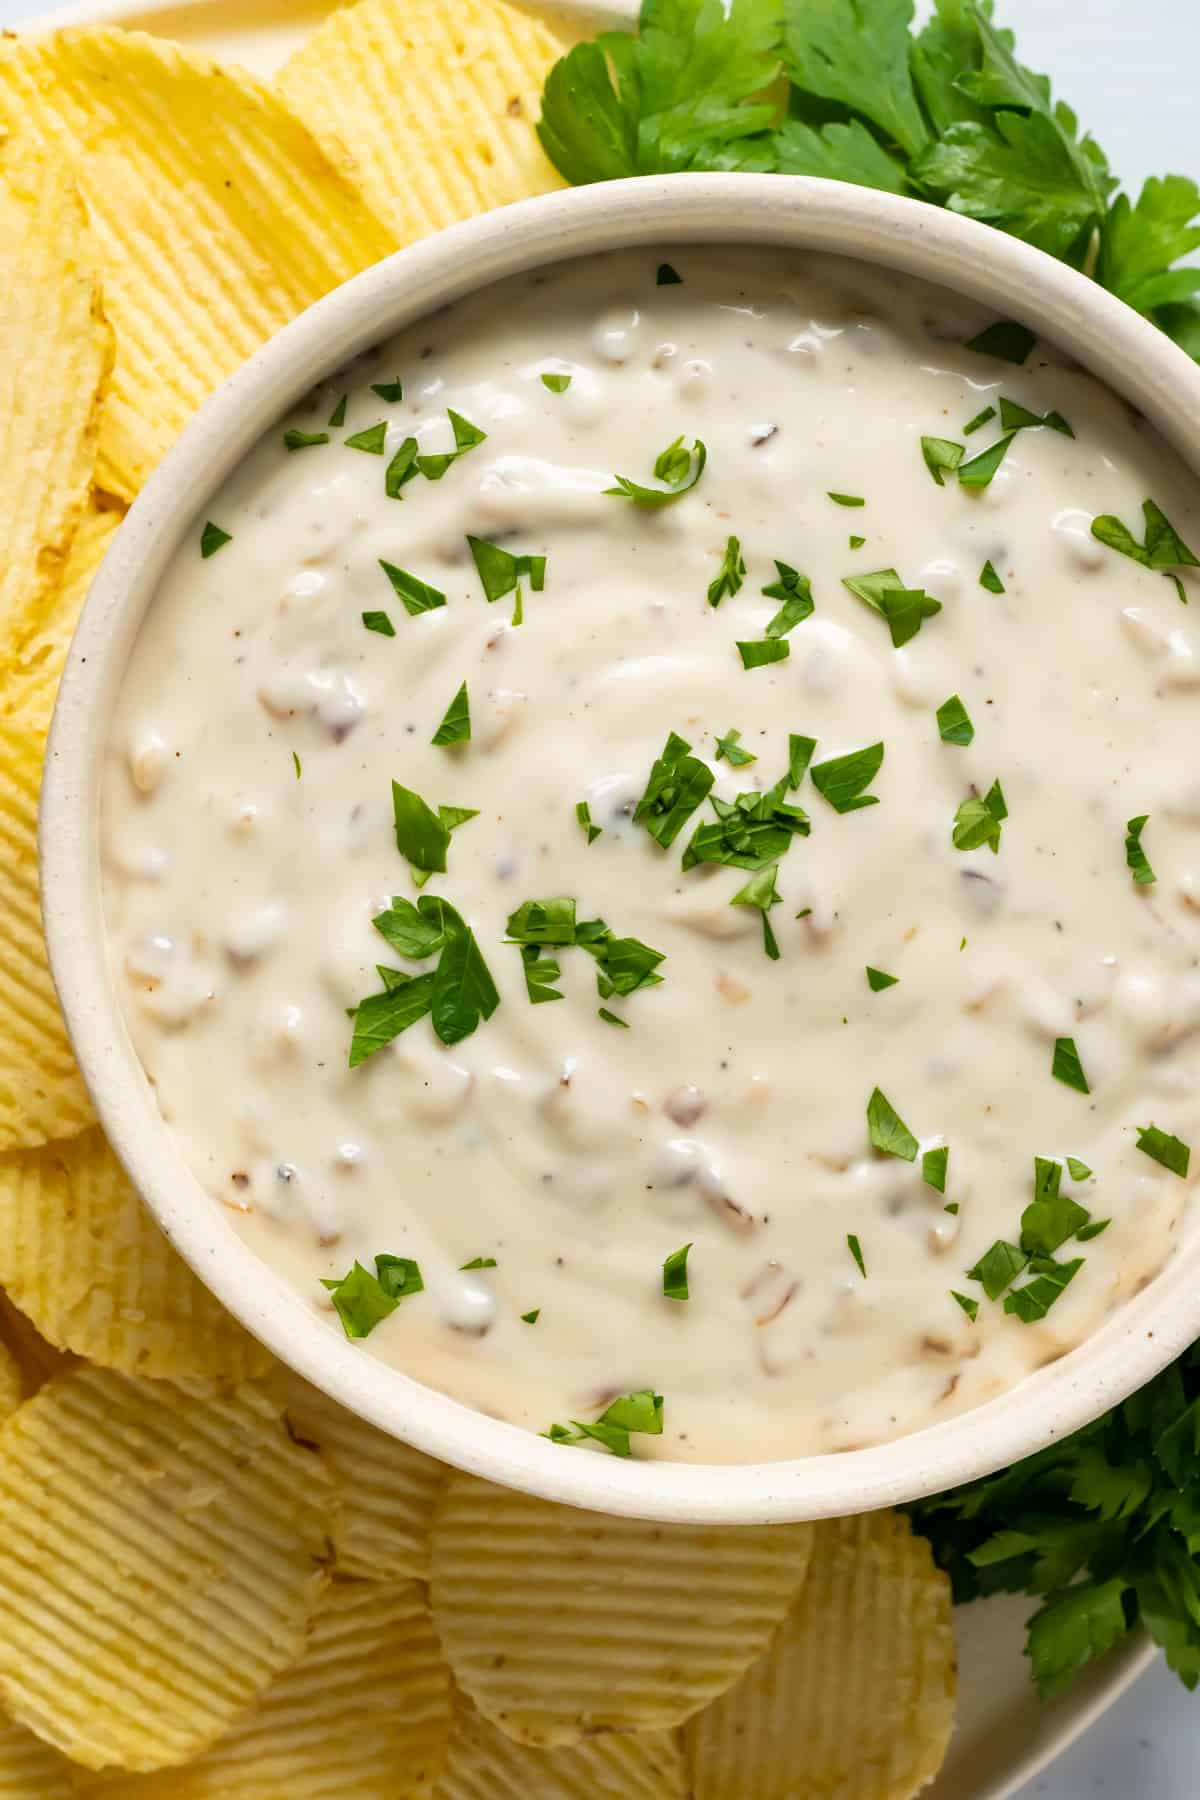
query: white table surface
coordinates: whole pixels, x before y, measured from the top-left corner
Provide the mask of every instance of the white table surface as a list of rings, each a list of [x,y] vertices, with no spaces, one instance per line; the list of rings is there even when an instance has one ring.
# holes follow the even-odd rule
[[[1107,151],[1112,167],[1130,187],[1152,173],[1180,172],[1200,176],[1200,0],[1086,0],[997,0],[998,21],[1014,29],[1023,61],[1052,75],[1056,87]],[[1092,1731],[1028,1789],[1022,1800],[1142,1800],[1195,1800],[1200,1790],[1200,1691],[1192,1698],[1160,1663],[1117,1704]],[[0,28],[60,4],[62,0],[0,0]]]

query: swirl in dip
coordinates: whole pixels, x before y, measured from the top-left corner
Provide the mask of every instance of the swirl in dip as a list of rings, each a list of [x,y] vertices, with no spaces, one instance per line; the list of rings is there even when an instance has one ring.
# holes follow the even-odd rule
[[[751,1461],[850,1448],[910,1432],[996,1395],[1078,1343],[1164,1264],[1184,1227],[1200,1071],[1200,589],[1190,572],[1200,521],[1193,487],[1142,421],[1064,356],[1002,326],[955,296],[844,262],[738,248],[599,256],[504,283],[418,323],[279,423],[189,530],[135,646],[111,733],[101,823],[110,952],[132,1037],[184,1158],[264,1259],[387,1362],[487,1412],[570,1441],[624,1395],[600,1446],[674,1458]]]

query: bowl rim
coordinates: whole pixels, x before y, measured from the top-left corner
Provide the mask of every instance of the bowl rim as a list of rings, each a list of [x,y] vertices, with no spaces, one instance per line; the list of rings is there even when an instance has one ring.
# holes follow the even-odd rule
[[[209,398],[137,497],[95,579],[71,647],[53,719],[44,767],[39,825],[42,902],[50,964],[81,1071],[111,1145],[168,1239],[229,1310],[278,1357],[351,1411],[444,1462],[556,1502],[663,1521],[771,1522],[831,1516],[906,1502],[994,1471],[1090,1421],[1153,1376],[1200,1333],[1199,1248],[1182,1245],[1161,1273],[1078,1347],[979,1408],[880,1445],[777,1462],[701,1464],[577,1454],[426,1387],[345,1339],[249,1247],[183,1162],[129,1040],[109,968],[100,897],[98,830],[100,765],[113,705],[137,629],[172,555],[217,489],[257,440],[319,379],[438,306],[537,266],[608,249],[742,243],[837,254],[910,274],[968,296],[1056,341],[1142,412],[1195,472],[1200,473],[1200,369],[1150,323],[1078,272],[994,229],[907,198],[804,177],[684,174],[604,183],[529,199],[447,229],[362,272],[283,328]]]

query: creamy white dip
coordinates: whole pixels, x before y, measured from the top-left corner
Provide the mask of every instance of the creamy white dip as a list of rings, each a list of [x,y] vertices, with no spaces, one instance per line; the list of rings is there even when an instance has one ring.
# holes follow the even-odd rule
[[[487,1412],[538,1430],[595,1420],[615,1395],[662,1394],[663,1435],[634,1437],[634,1453],[717,1461],[779,1458],[882,1441],[983,1402],[1079,1342],[1163,1266],[1184,1228],[1190,1184],[1137,1142],[1143,1126],[1190,1143],[1200,1108],[1200,587],[1096,540],[1094,515],[1117,515],[1140,540],[1149,497],[1188,543],[1200,542],[1196,491],[1146,425],[1087,374],[1039,344],[1021,366],[963,346],[989,320],[961,299],[846,262],[695,248],[672,255],[681,281],[660,286],[651,254],[601,257],[506,283],[412,327],[272,431],[188,533],[138,640],[117,710],[105,772],[102,839],[110,951],[132,1036],[185,1158],[253,1246],[337,1323],[329,1282],[383,1254],[415,1260],[424,1281],[372,1329],[363,1349]],[[461,1042],[441,1043],[428,1014],[352,1069],[353,1008],[384,985],[436,967],[395,950],[371,920],[431,894],[451,903],[493,977],[499,1004]],[[776,799],[808,816],[783,828],[769,958],[746,866],[681,866],[697,828],[723,843],[713,804],[771,787],[789,772],[789,735],[816,740],[808,773]],[[661,955],[658,984],[606,995],[603,963],[578,944],[542,950],[561,972],[530,975],[563,997],[535,1005],[506,923],[524,902],[556,897]],[[419,889],[395,838],[392,782],[428,802],[477,812],[451,831],[444,869]],[[633,817],[671,732],[715,779],[666,848],[652,835],[673,795]],[[1058,1200],[1025,1221],[1026,1241],[1074,1276],[1028,1266],[992,1297],[970,1272],[996,1243],[1020,1246],[1037,1158],[1058,1159]],[[1001,438],[1000,399],[1068,424],[1020,429],[987,486],[968,487],[923,436],[962,446],[962,467]],[[835,811],[811,770],[881,742],[884,756],[857,810]],[[657,509],[609,492],[619,475],[653,487],[656,456],[683,434],[677,479],[708,455],[696,485]],[[486,437],[388,495],[384,475],[409,435],[424,456],[454,449],[448,408]],[[893,568],[921,625],[909,640],[843,583]],[[524,558],[520,590],[489,604],[467,534]],[[812,613],[772,639],[791,581],[776,560],[811,582]],[[430,742],[465,681],[471,740],[447,748]],[[382,562],[445,597],[410,613]],[[664,1261],[688,1244],[686,1300],[664,1294]],[[738,642],[787,644],[788,658],[745,668]],[[1126,822],[1148,813],[1140,844],[1157,880],[1139,882]],[[201,556],[205,518],[231,540]],[[285,427],[329,440],[285,449]]]

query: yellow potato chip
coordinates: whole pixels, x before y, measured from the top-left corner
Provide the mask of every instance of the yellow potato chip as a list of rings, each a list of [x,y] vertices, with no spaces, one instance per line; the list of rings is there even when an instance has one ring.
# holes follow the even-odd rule
[[[332,1584],[314,1620],[303,1660],[279,1677],[258,1705],[240,1719],[217,1745],[188,1766],[147,1775],[82,1778],[79,1792],[119,1800],[423,1800],[433,1795],[445,1760],[451,1721],[451,1682],[433,1630],[423,1589],[416,1583],[339,1582]]]
[[[887,1511],[818,1524],[808,1581],[768,1651],[730,1691],[688,1724],[685,1732],[695,1800],[791,1800],[802,1790],[806,1800],[906,1800],[930,1782],[943,1762],[953,1722],[956,1668],[950,1589],[946,1576],[935,1568],[928,1542],[914,1536],[904,1516]]]
[[[683,1750],[678,1734],[665,1732],[609,1733],[558,1749],[535,1748],[517,1743],[482,1717],[469,1703],[459,1700],[446,1768],[437,1790],[437,1800],[686,1800],[689,1794]]]
[[[367,202],[403,244],[491,208],[565,185],[542,152],[535,130],[544,76],[566,47],[542,22],[495,0],[366,0],[335,13],[285,65],[277,81],[284,96],[334,158],[353,157]]]
[[[24,1727],[0,1714],[0,1800],[74,1800],[76,1793],[73,1768],[70,1762]]]
[[[465,1475],[452,1475],[435,1512],[432,1546],[433,1617],[456,1680],[486,1717],[523,1743],[561,1746],[603,1731],[670,1729],[729,1687],[763,1650],[804,1579],[813,1535],[811,1526],[711,1527],[660,1524],[596,1515],[518,1494]]]
[[[42,733],[47,731],[70,641],[93,578],[123,516],[123,509],[113,504],[102,506],[92,499],[83,512],[64,568],[49,596],[40,596],[36,606],[19,609],[10,629],[8,649],[0,659],[0,717],[11,719],[15,724]]]
[[[99,309],[99,281],[81,201],[61,160],[15,126],[11,137],[0,143],[0,243],[3,247],[3,278],[0,282],[0,469],[0,643],[6,638],[18,613],[34,616],[58,578],[86,500],[95,452],[101,391],[112,361],[112,335]]]
[[[0,1284],[50,1343],[128,1374],[229,1386],[271,1367],[271,1355],[243,1329],[198,1279],[158,1229],[97,1126],[67,1141],[0,1156]]]
[[[303,1652],[308,1626],[321,1594],[334,1488],[315,1453],[291,1442],[277,1405],[253,1385],[222,1397],[196,1398],[168,1384],[136,1381],[108,1371],[82,1366],[46,1386],[0,1428],[0,1702],[12,1716],[86,1767],[144,1770],[182,1763],[210,1746]]]
[[[378,1580],[407,1577],[428,1581],[430,1535],[434,1503],[449,1473],[444,1466],[360,1419],[289,1371],[283,1378],[287,1417],[296,1436],[319,1447],[339,1486],[341,1502],[334,1532],[335,1567],[343,1574]]]
[[[0,1288],[0,1341],[10,1353],[21,1374],[23,1396],[29,1397],[48,1380],[72,1367],[74,1359],[53,1347],[45,1341],[32,1323],[15,1305],[4,1291]]]
[[[16,1410],[24,1397],[25,1384],[21,1368],[13,1352],[0,1339],[0,1425]]]
[[[314,300],[396,246],[350,181],[345,157],[334,163],[271,88],[246,72],[142,33],[96,28],[0,43],[0,119],[23,117],[64,155],[83,195],[98,247],[104,283],[104,307],[116,334],[116,364],[102,422],[95,481],[102,488],[129,500],[206,396],[269,336]]]
[[[36,833],[42,742],[39,734],[0,723],[0,1151],[35,1145],[80,1131],[95,1118],[71,1050],[48,967],[42,929],[37,866]]]

